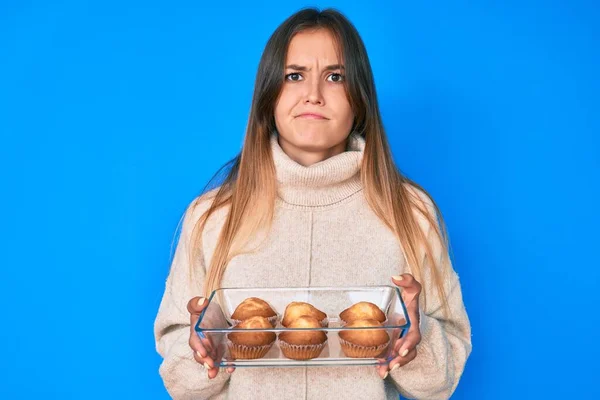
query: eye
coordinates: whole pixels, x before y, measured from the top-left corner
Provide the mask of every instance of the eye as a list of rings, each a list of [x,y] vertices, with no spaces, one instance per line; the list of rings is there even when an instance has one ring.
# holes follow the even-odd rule
[[[343,82],[345,77],[341,74],[337,73],[333,73],[328,76],[328,81],[339,83],[337,82]]]
[[[285,79],[288,81],[299,81],[303,79],[300,73],[290,73],[285,76]]]

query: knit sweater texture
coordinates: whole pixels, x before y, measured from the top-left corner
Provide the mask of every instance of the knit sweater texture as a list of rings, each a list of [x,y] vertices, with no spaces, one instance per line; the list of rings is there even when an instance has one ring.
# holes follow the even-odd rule
[[[471,350],[471,332],[469,320],[463,303],[459,277],[449,264],[450,273],[444,283],[450,314],[446,317],[427,268],[421,282],[427,293],[426,309],[422,304],[420,328],[422,337],[414,360],[390,373],[386,379],[382,379],[373,366],[254,368],[238,368],[231,374],[222,369],[215,379],[208,379],[206,369],[194,360],[188,341],[190,332],[190,318],[185,305],[192,297],[201,296],[204,281],[227,210],[221,209],[210,218],[204,231],[199,270],[190,279],[188,257],[192,227],[209,205],[206,199],[194,210],[186,213],[154,327],[157,351],[163,359],[159,372],[170,395],[176,400],[193,399],[370,399],[398,399],[399,392],[405,398],[428,399],[448,399],[455,390]],[[372,211],[365,198],[360,178],[360,169],[365,143],[362,137],[352,134],[347,151],[306,168],[290,159],[278,144],[277,136],[273,134],[271,142],[278,183],[278,196],[271,230],[257,250],[235,256],[228,264],[220,287],[295,287],[391,285],[391,276],[411,272],[397,238]],[[441,258],[443,249],[425,218],[419,217],[419,222],[432,246],[436,257]],[[432,211],[431,201],[422,193],[411,187]]]

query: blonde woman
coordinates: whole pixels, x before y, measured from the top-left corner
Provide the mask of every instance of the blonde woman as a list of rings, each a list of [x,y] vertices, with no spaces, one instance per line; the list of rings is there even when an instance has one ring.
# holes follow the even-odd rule
[[[353,25],[339,11],[306,9],[291,16],[279,26],[269,40],[260,61],[244,144],[240,154],[233,160],[226,178],[218,187],[196,198],[186,210],[179,240],[155,324],[156,346],[164,360],[159,370],[168,391],[174,399],[330,399],[397,399],[399,394],[412,399],[448,399],[455,389],[471,350],[470,325],[463,303],[458,277],[450,263],[445,232],[438,208],[423,189],[400,173],[394,163],[381,120],[372,72],[363,42]],[[271,287],[384,285],[392,283],[401,287],[412,324],[407,335],[395,343],[395,357],[386,367],[246,368],[219,370],[210,356],[209,345],[198,338],[193,327],[207,301],[205,297],[217,287]]]

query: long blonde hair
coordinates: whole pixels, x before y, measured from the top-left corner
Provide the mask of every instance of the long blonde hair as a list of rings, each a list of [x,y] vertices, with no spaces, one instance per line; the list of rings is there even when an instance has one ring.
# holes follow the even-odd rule
[[[278,27],[267,43],[259,65],[245,138],[241,153],[229,163],[229,172],[219,187],[210,193],[210,206],[197,221],[192,231],[189,257],[192,273],[202,247],[202,233],[210,216],[223,207],[228,210],[207,271],[203,294],[208,295],[220,285],[226,267],[231,259],[244,251],[244,247],[259,230],[269,230],[272,222],[277,194],[276,173],[269,139],[275,128],[274,107],[282,86],[286,50],[291,39],[299,31],[321,28],[330,30],[336,40],[344,60],[346,75],[346,90],[356,117],[353,129],[365,139],[365,149],[360,173],[366,199],[377,216],[397,236],[411,273],[421,283],[424,273],[428,272],[437,290],[442,307],[448,311],[444,285],[445,275],[445,260],[436,259],[427,233],[421,229],[417,215],[423,216],[433,230],[442,248],[442,254],[447,255],[447,243],[445,227],[436,203],[430,198],[430,206],[425,203],[414,189],[426,194],[424,189],[400,173],[393,160],[380,115],[372,72],[363,42],[353,25],[340,13],[334,10],[304,9],[291,16]],[[195,207],[207,197],[201,196],[190,207]],[[427,296],[424,285],[423,300]],[[424,270],[428,264],[431,271]]]

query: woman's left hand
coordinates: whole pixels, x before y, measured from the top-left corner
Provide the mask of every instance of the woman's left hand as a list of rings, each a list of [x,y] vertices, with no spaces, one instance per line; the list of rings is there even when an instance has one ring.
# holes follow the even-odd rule
[[[417,346],[421,340],[421,335],[419,327],[420,318],[419,309],[419,298],[422,288],[420,283],[410,274],[403,274],[399,276],[393,276],[392,280],[394,284],[402,288],[401,292],[411,324],[409,329],[406,335],[395,342],[392,354],[396,356],[389,363],[376,367],[383,380],[388,376],[389,372],[407,364],[413,360],[417,354]]]

